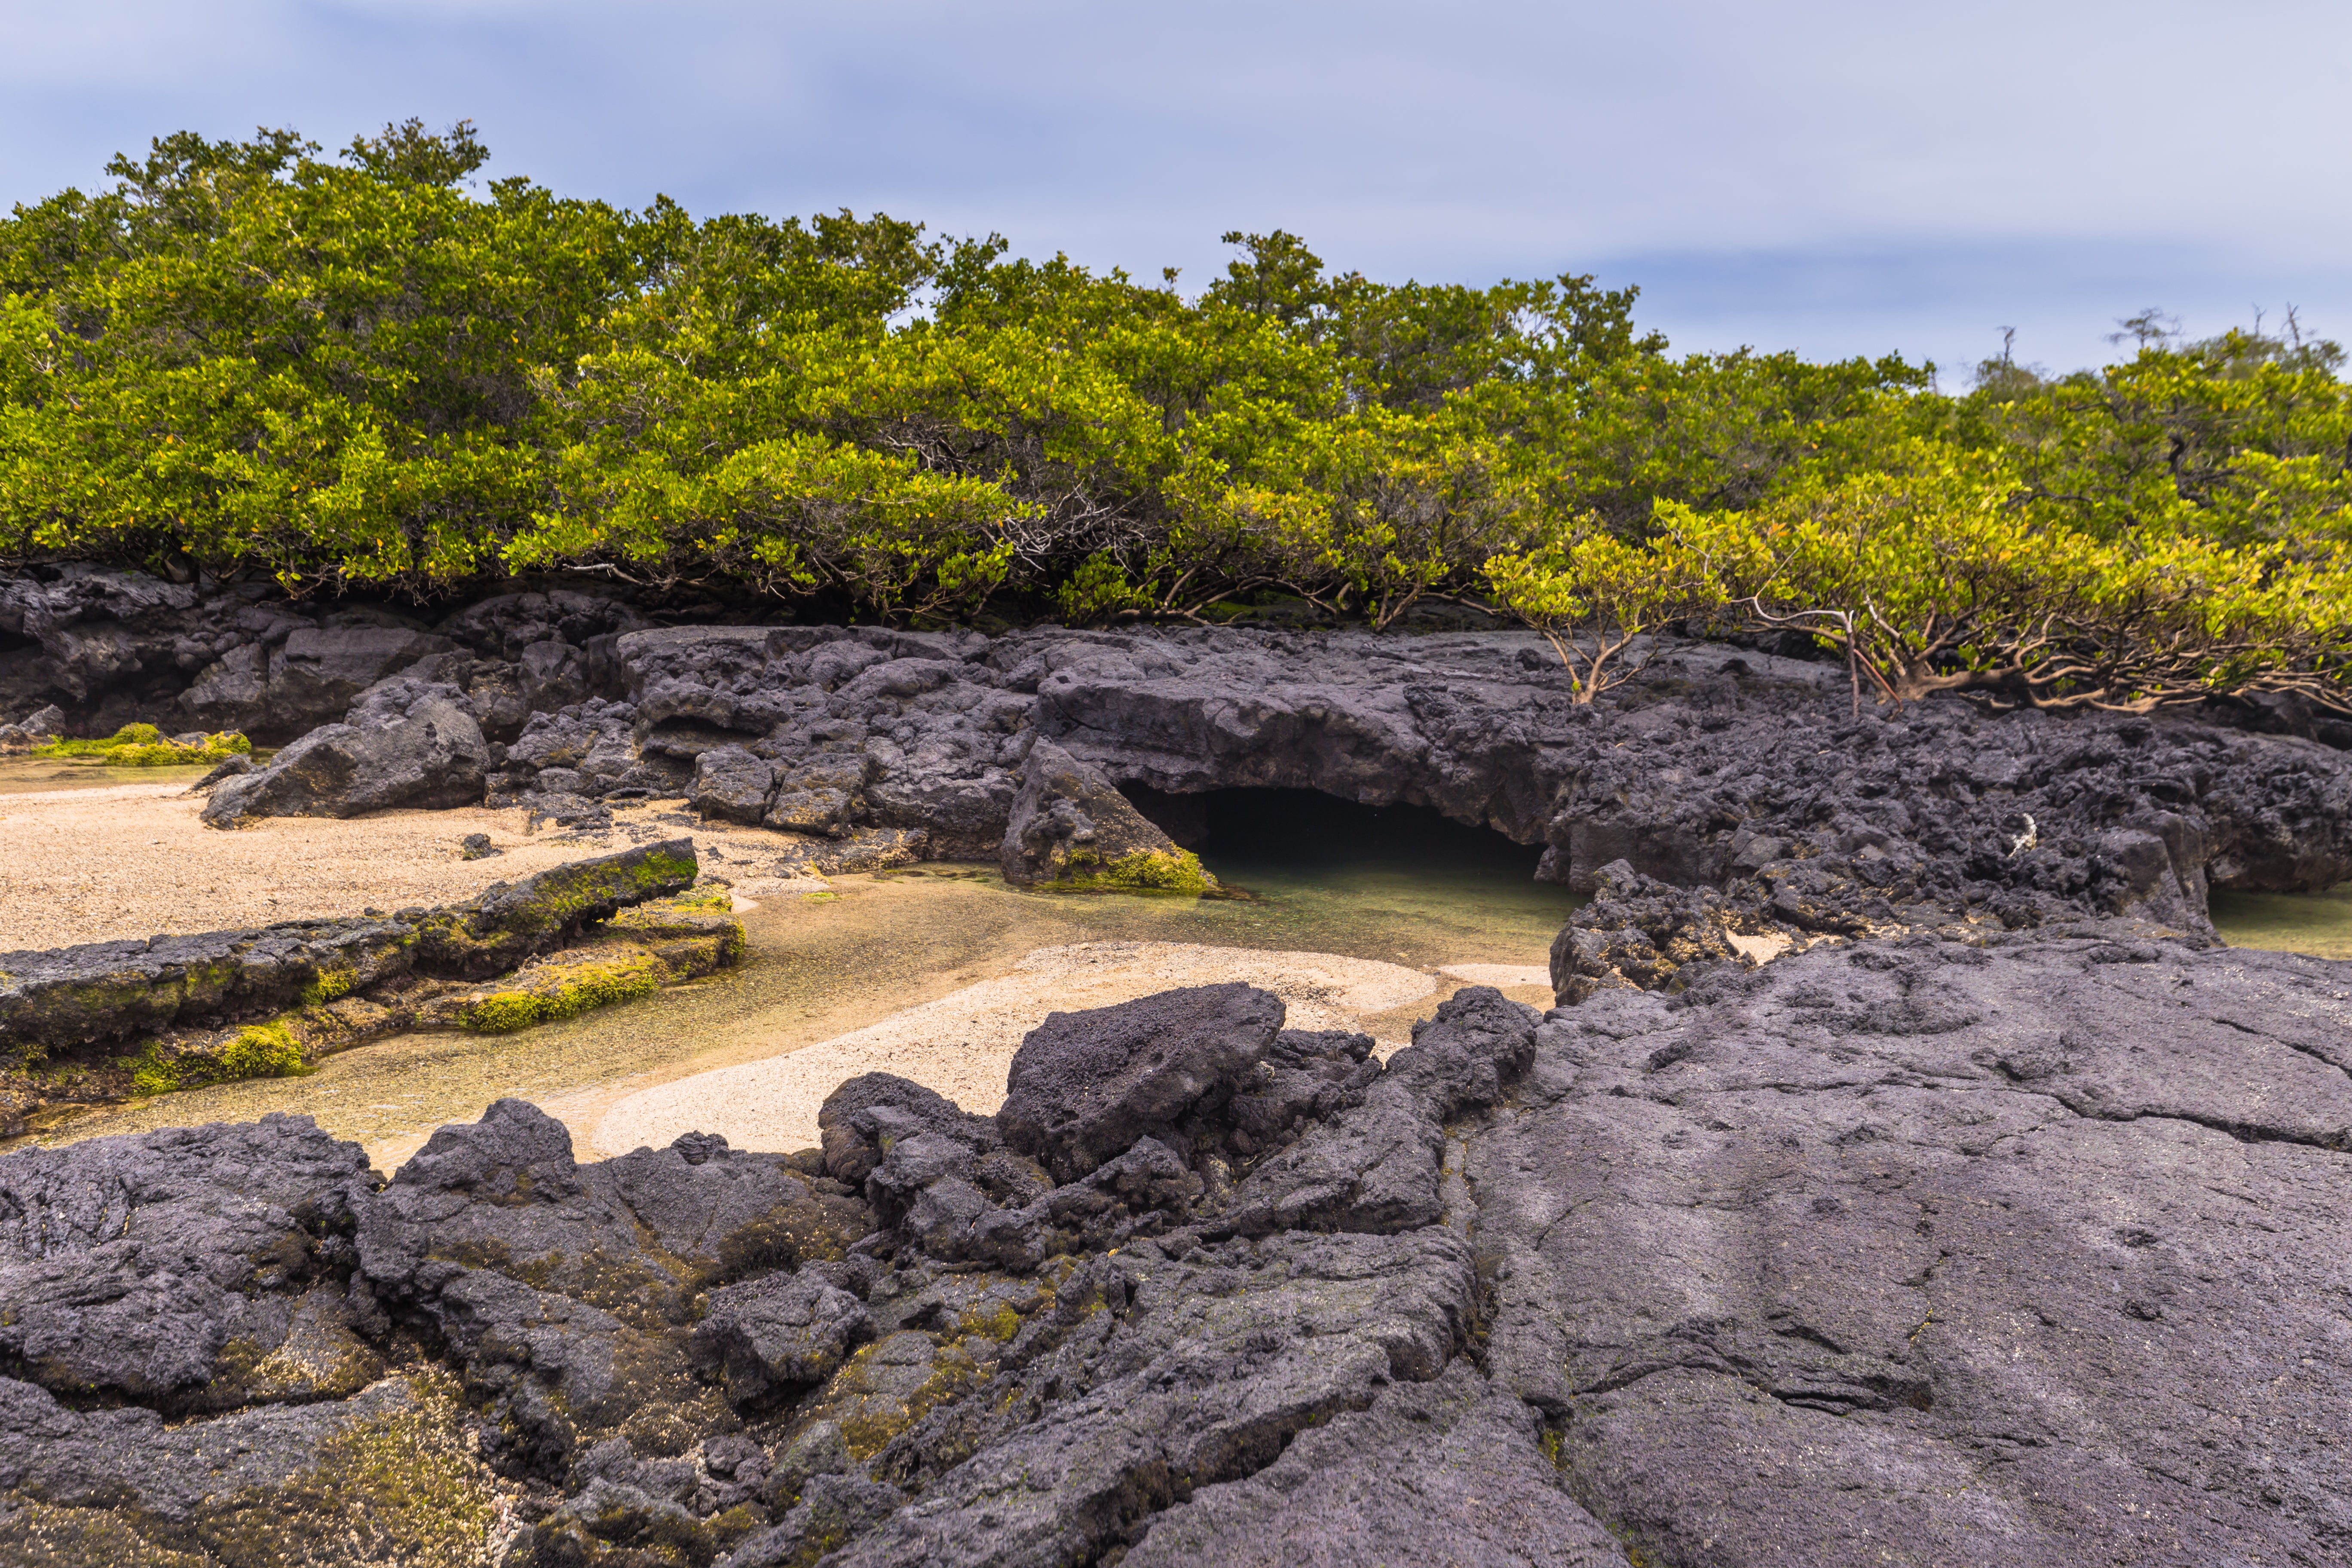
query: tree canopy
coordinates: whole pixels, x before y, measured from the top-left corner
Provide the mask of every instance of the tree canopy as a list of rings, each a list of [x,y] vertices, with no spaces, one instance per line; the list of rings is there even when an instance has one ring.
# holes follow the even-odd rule
[[[467,123],[433,132],[413,120],[328,155],[289,130],[225,142],[181,133],[110,164],[103,191],[68,190],[0,221],[0,566],[91,559],[179,576],[267,574],[293,593],[450,594],[522,571],[593,574],[660,588],[711,585],[892,622],[969,616],[990,605],[1075,621],[1222,618],[1279,595],[1382,627],[1434,598],[1480,601],[1546,629],[1588,700],[1623,674],[1643,632],[1666,624],[1801,627],[1837,649],[1883,700],[1974,689],[1995,700],[2135,707],[2249,686],[2294,689],[2333,703],[2346,658],[2352,414],[2336,344],[2259,329],[2188,342],[2152,310],[2127,322],[2131,353],[2105,370],[2052,377],[2000,359],[1958,394],[1901,357],[1816,363],[1788,353],[1679,354],[1633,320],[1639,291],[1580,274],[1488,285],[1381,283],[1330,268],[1295,234],[1226,234],[1235,259],[1202,289],[1014,256],[1003,237],[950,237],[885,214],[695,217],[665,198],[636,213],[480,174],[488,153]]]

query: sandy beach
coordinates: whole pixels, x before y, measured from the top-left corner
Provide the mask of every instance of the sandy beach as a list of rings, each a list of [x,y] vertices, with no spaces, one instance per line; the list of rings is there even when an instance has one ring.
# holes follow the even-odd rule
[[[358,818],[278,817],[229,832],[205,827],[198,818],[205,801],[180,783],[138,783],[0,795],[0,846],[5,846],[7,900],[0,904],[0,951],[36,950],[124,938],[223,930],[462,900],[494,882],[513,879],[659,836],[691,835],[709,872],[765,865],[788,840],[758,829],[709,828],[686,816],[676,802],[615,812],[621,827],[606,834],[528,833],[523,810],[475,808],[386,812]],[[473,833],[486,834],[499,856],[463,859],[459,841]]]
[[[1305,1029],[1355,1028],[1425,999],[1433,1005],[1441,983],[1427,973],[1393,963],[1319,952],[1270,952],[1163,942],[1097,942],[1040,950],[1023,958],[1009,973],[903,1011],[874,1025],[776,1058],[695,1074],[630,1095],[606,1111],[591,1134],[596,1153],[610,1155],[667,1142],[689,1131],[723,1133],[736,1147],[789,1152],[818,1143],[817,1112],[825,1098],[845,1079],[866,1072],[887,1072],[921,1083],[972,1111],[992,1113],[1003,1099],[1010,1063],[1024,1037],[1050,1013],[1109,1005],[1171,988],[1241,981],[1274,992],[1287,1005],[1287,1026]],[[1410,1038],[1406,1030],[1388,1030],[1383,1056]]]
[[[419,1034],[329,1058],[302,1079],[243,1080],[101,1110],[57,1131],[70,1138],[286,1110],[312,1114],[391,1170],[445,1121],[470,1120],[500,1094],[533,1099],[571,1127],[583,1159],[618,1153],[695,1130],[722,1132],[740,1147],[791,1151],[816,1142],[815,1110],[842,1079],[870,1070],[898,1073],[983,1113],[997,1109],[1013,1051],[1048,1012],[1108,1005],[1171,987],[1244,980],[1282,995],[1293,1027],[1354,1027],[1374,1036],[1383,1057],[1409,1040],[1412,1025],[1462,984],[1494,984],[1532,1005],[1549,1004],[1540,937],[1472,931],[1446,914],[1399,909],[1392,890],[1358,900],[1326,894],[1266,903],[1047,897],[1018,892],[969,868],[922,868],[886,877],[776,879],[776,857],[794,840],[765,830],[698,822],[676,801],[619,806],[611,831],[528,833],[521,810],[404,811],[350,819],[277,817],[235,832],[203,827],[186,780],[94,778],[75,787],[0,792],[0,831],[13,898],[0,905],[0,952],[458,901],[489,885],[664,836],[691,836],[706,873],[731,882],[754,950],[744,972],[643,1002],[491,1040]],[[467,861],[459,841],[485,833],[501,855]]]

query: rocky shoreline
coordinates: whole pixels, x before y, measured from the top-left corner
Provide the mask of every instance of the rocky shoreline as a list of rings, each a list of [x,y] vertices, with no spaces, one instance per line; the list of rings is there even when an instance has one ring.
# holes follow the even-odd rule
[[[2351,1386],[2352,965],[2220,946],[2205,912],[2211,889],[2318,889],[2352,874],[2352,772],[2322,721],[2282,710],[2060,720],[1937,702],[1854,718],[1840,671],[1747,649],[1676,645],[1612,703],[1576,706],[1531,637],[1285,632],[913,634],[860,628],[579,626],[557,637],[551,595],[445,620],[501,628],[497,658],[566,700],[516,720],[483,656],[430,648],[356,685],[310,757],[352,759],[355,795],[323,760],[270,790],[331,812],[436,747],[479,759],[479,788],[579,820],[617,800],[683,793],[708,814],[943,858],[987,858],[1049,884],[1118,864],[1141,841],[1122,808],[1182,850],[1189,795],[1266,784],[1423,805],[1546,848],[1543,875],[1595,892],[1553,947],[1551,1011],[1463,991],[1382,1066],[1364,1036],[1287,1030],[1280,1001],[1243,984],[1203,987],[1049,1020],[1024,1042],[993,1115],[879,1074],[850,1079],[824,1104],[821,1149],[746,1152],[707,1134],[583,1165],[561,1124],[518,1100],[440,1132],[387,1180],[301,1117],[100,1140],[0,1160],[0,1551],[34,1563],[668,1564],[1439,1562],[1599,1564],[2323,1563],[2352,1557],[2352,1473],[2337,1418]],[[259,686],[309,680],[293,634],[180,674],[217,693],[234,656]]]
[[[698,868],[691,838],[677,838],[579,861],[490,889],[457,905],[197,934],[100,942],[42,952],[0,952],[0,1136],[17,1136],[41,1112],[229,1079],[297,1073],[324,1056],[404,1029],[439,1026],[500,1032],[712,973],[740,959],[744,939],[722,889],[696,893]]]

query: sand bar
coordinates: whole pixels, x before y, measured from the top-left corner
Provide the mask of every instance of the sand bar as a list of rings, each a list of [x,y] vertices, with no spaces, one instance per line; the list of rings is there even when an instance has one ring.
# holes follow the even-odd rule
[[[0,951],[35,950],[164,933],[183,934],[461,901],[490,885],[665,837],[691,836],[709,872],[766,864],[795,839],[765,830],[696,823],[672,801],[620,809],[614,831],[530,833],[521,809],[398,810],[353,818],[275,817],[234,830],[208,829],[198,819],[205,801],[179,783],[142,783],[0,795],[0,840],[9,899],[0,902]],[[461,858],[460,840],[484,833],[501,854],[472,861]]]
[[[687,1131],[720,1131],[735,1147],[784,1152],[817,1144],[817,1109],[842,1080],[864,1072],[887,1071],[925,1085],[972,1110],[992,1114],[1003,1098],[1009,1065],[1023,1037],[1051,1012],[1105,1006],[1173,987],[1241,981],[1275,992],[1286,1002],[1288,1027],[1343,1029],[1432,996],[1439,987],[1430,974],[1402,965],[1320,952],[1268,952],[1181,943],[1113,942],[1042,949],[1019,961],[1011,972],[895,1015],[879,1023],[776,1058],[699,1073],[630,1095],[607,1110],[591,1136],[597,1153],[619,1154],[641,1145],[662,1146]]]
[[[526,835],[521,810],[394,811],[351,820],[285,816],[232,832],[207,828],[198,821],[203,801],[178,784],[142,784],[0,796],[0,843],[5,846],[9,898],[0,908],[0,950],[44,949],[106,940],[223,930],[460,900],[493,882],[518,878],[598,852],[576,841]],[[470,862],[460,857],[459,839],[484,832],[504,854]]]

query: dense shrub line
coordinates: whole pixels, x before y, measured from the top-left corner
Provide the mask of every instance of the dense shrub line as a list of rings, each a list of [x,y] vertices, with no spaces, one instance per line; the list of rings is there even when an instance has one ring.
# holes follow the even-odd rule
[[[1856,681],[1896,700],[1958,687],[2021,702],[2134,706],[2254,685],[2337,700],[2347,639],[2352,418],[2335,345],[2245,331],[2189,343],[2143,316],[2137,353],[2105,371],[2054,377],[1990,362],[1959,395],[1901,358],[1813,364],[1784,353],[1678,355],[1633,324],[1634,294],[1579,275],[1492,286],[1384,285],[1329,269],[1292,235],[1228,235],[1239,258],[1202,290],[1009,258],[1003,239],[946,240],[885,216],[695,219],[666,199],[637,214],[475,174],[488,155],[465,125],[436,135],[411,121],[329,158],[288,131],[226,143],[183,133],[110,165],[112,186],[18,207],[0,229],[0,564],[88,558],[187,575],[268,574],[296,593],[362,587],[425,596],[522,570],[599,573],[658,588],[718,584],[892,621],[970,615],[993,600],[1075,621],[1218,617],[1275,594],[1384,626],[1432,595],[1486,600],[1547,630],[1589,697],[1620,676],[1643,629],[1675,620],[1801,627],[1851,657]]]

